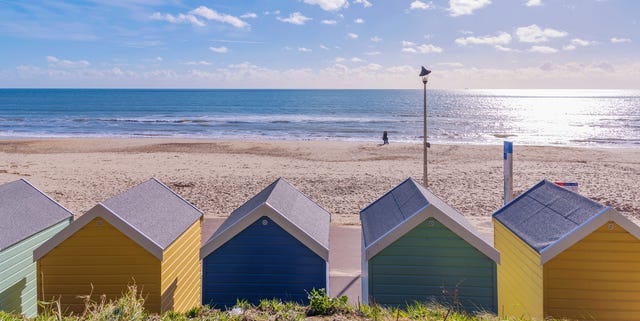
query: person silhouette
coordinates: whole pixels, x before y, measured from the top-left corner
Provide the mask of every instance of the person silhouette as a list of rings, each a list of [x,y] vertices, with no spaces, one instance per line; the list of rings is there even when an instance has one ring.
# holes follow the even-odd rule
[[[383,145],[385,144],[389,144],[388,135],[387,131],[383,131],[383,137],[382,135]]]

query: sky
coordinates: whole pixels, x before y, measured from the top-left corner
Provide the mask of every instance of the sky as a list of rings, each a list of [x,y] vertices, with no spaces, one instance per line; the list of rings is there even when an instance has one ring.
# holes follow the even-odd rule
[[[433,71],[427,86],[442,89],[482,88],[529,88],[640,89],[640,0],[455,0],[443,1],[411,0],[226,0],[208,1],[152,0],[64,1],[46,0],[12,1],[0,0],[0,88],[339,88],[423,88],[418,74],[422,65]]]

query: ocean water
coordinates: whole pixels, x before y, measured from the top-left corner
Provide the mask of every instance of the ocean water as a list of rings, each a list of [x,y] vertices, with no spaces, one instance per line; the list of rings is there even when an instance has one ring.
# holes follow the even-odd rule
[[[421,142],[423,130],[423,89],[409,90],[199,90],[87,89],[0,89],[0,138],[7,139],[25,137],[174,137],[236,139],[381,141],[382,132],[387,129],[391,142]],[[526,145],[609,146],[640,146],[640,90],[427,90],[428,139],[431,143],[500,144],[504,139]]]

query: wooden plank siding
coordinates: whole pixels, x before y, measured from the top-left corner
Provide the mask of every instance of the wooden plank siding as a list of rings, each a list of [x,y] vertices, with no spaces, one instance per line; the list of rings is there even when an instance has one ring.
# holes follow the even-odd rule
[[[199,255],[199,250],[201,243],[201,220],[198,220],[190,227],[165,250],[161,270],[162,312],[173,310],[179,312],[185,312],[189,309],[200,305],[201,301],[201,267]]]
[[[609,222],[598,229],[549,261],[544,265],[545,285],[544,289],[545,307],[545,315],[549,316],[579,320],[624,320],[629,321],[640,320],[640,241],[616,223]]]
[[[498,266],[498,291],[499,313],[501,317],[532,318],[542,321],[544,312],[543,297],[543,269],[540,263],[540,255],[498,221],[493,218],[494,230],[494,245],[501,255],[501,262]]]
[[[32,317],[37,316],[37,289],[36,264],[33,260],[33,250],[64,228],[70,224],[70,219],[58,223],[15,244],[0,252],[0,310]]]
[[[396,306],[414,303],[414,301],[427,302],[434,299],[442,303],[449,304],[457,302],[467,311],[496,311],[497,303],[496,266],[495,262],[479,251],[434,218],[429,218],[370,259],[368,266],[370,302],[383,305]]]
[[[80,313],[84,310],[84,301],[77,296],[92,294],[92,300],[98,300],[103,293],[107,299],[118,299],[127,289],[127,285],[135,283],[145,299],[145,308],[152,312],[160,312],[160,282],[161,262],[146,250],[101,218],[96,218],[90,222],[44,256],[38,262],[38,299],[46,301],[59,298],[62,306],[62,311]]]
[[[237,299],[244,299],[253,304],[258,304],[261,299],[277,298],[286,301],[294,301],[307,304],[307,291],[314,289],[327,288],[327,266],[324,260],[267,217],[263,216],[233,237],[233,238],[204,258],[203,263],[203,304],[208,304],[220,308],[230,307],[234,305]]]

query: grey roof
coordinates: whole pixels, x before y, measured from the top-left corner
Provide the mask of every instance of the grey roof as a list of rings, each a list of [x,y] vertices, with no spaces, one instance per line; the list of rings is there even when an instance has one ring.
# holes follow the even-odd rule
[[[585,197],[546,180],[543,180],[494,213],[492,216],[539,253],[547,247],[562,238],[593,217],[607,210],[607,207]]]
[[[107,200],[102,203],[107,208],[164,250],[196,221],[202,217],[202,212],[155,178],[153,178]]]
[[[207,243],[214,239],[231,227],[248,216],[257,208],[266,203],[286,219],[323,246],[328,249],[329,245],[329,237],[330,215],[329,213],[294,187],[283,178],[279,178],[257,194],[234,211],[229,216],[207,242]]]
[[[360,216],[364,240],[364,246],[367,247],[386,236],[392,231],[426,208],[432,206],[450,218],[462,227],[479,239],[485,241],[476,229],[464,216],[413,179],[410,177],[369,205],[360,212]]]
[[[72,219],[73,214],[25,180],[20,180],[0,185],[0,251],[5,249],[25,239],[62,221]]]

